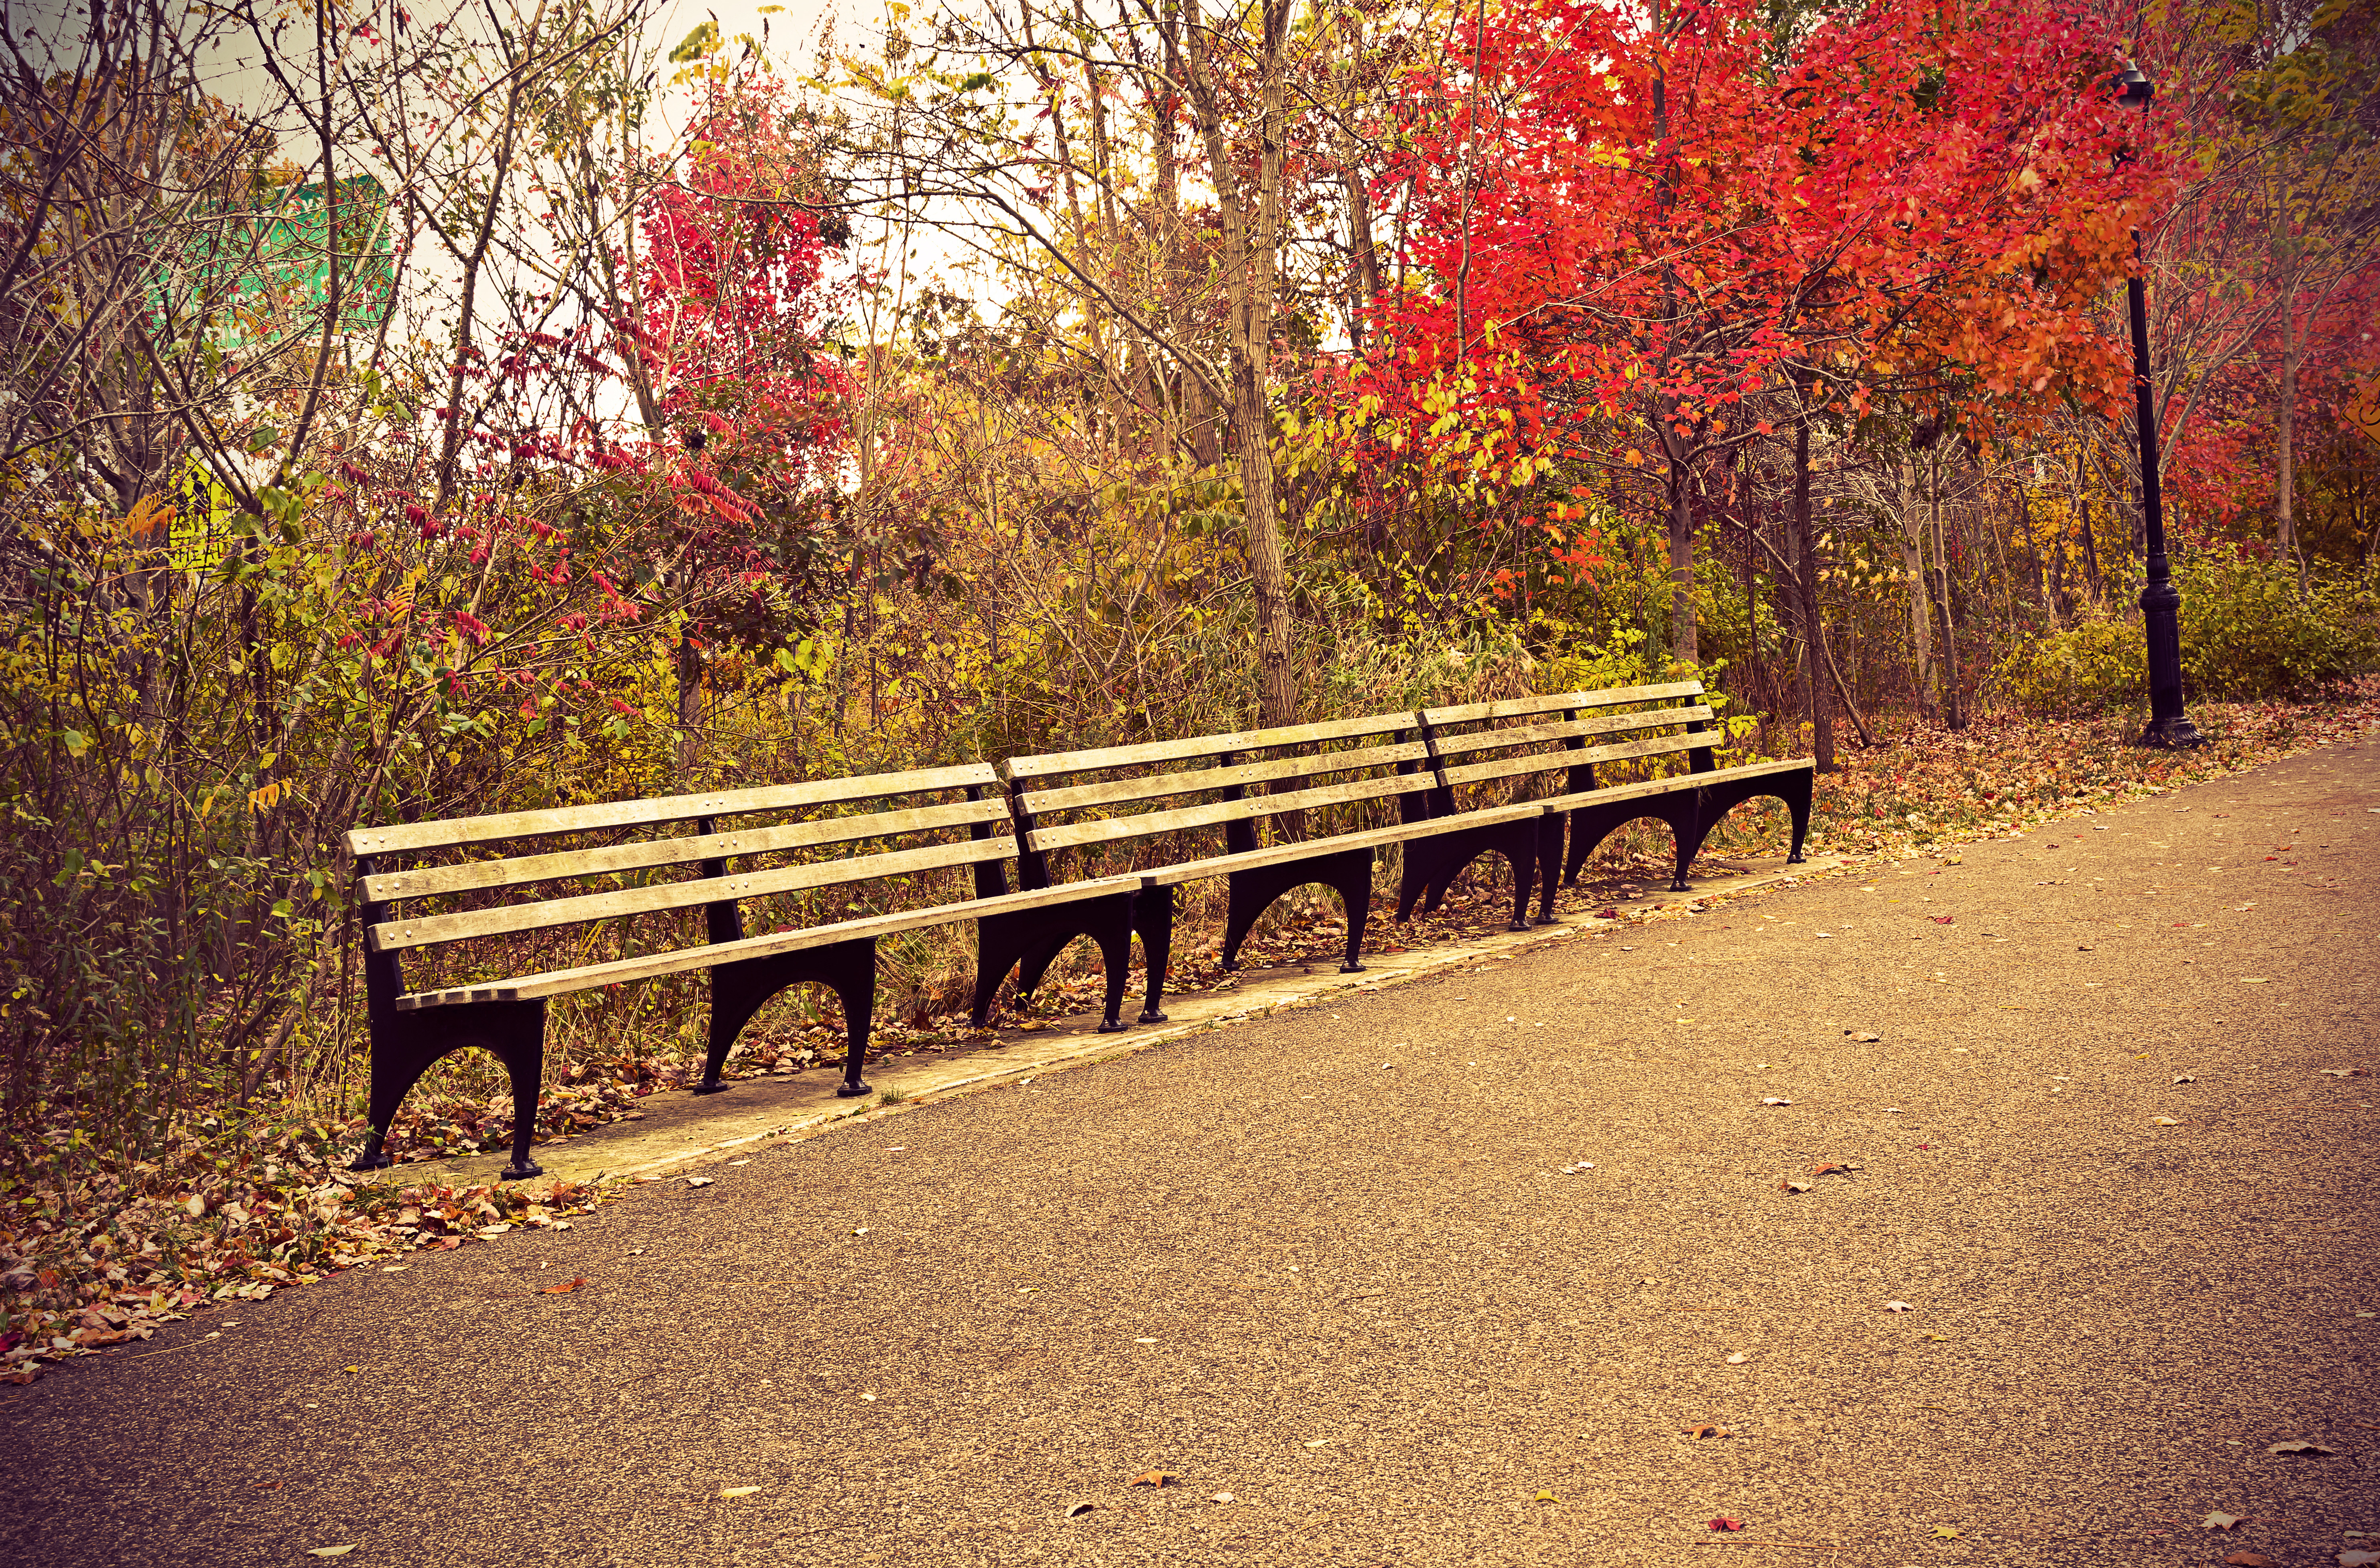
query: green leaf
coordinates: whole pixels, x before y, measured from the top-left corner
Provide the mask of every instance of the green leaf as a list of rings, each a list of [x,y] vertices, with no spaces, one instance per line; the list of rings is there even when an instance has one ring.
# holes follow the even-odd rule
[[[670,54],[669,58],[672,63],[683,64],[708,54],[716,49],[720,34],[718,25],[713,21],[706,20],[690,32]]]
[[[91,744],[91,739],[73,728],[61,731],[61,740],[71,756],[78,759],[84,755]]]

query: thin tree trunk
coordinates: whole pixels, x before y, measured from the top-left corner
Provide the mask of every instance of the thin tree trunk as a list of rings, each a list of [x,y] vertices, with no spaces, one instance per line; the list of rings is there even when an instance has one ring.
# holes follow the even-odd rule
[[[1805,378],[1796,376],[1796,388],[1801,405],[1796,429],[1794,455],[1794,520],[1801,558],[1800,572],[1801,598],[1810,654],[1811,674],[1807,687],[1816,770],[1822,774],[1835,770],[1832,717],[1828,681],[1820,668],[1822,660],[1830,664],[1819,607],[1817,554],[1811,510],[1808,386]]]
[[[1920,709],[1930,720],[1937,714],[1931,649],[1929,596],[1922,547],[1922,524],[1918,515],[1913,457],[1903,456],[1900,476],[1901,548],[1908,595],[1915,691]]]
[[[1949,563],[1941,521],[1941,452],[1938,440],[1929,457],[1929,498],[1932,542],[1938,584],[1943,641],[1942,692],[1944,721],[1949,730],[1960,730],[1966,727],[1960,698],[1959,671],[1952,608]]]

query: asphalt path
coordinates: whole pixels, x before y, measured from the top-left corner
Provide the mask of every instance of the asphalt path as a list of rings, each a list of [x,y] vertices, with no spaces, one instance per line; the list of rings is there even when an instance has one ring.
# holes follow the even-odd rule
[[[573,1227],[407,1260],[176,1325],[139,1351],[66,1365],[0,1403],[0,1562],[30,1564],[300,1564],[332,1546],[351,1564],[2207,1564],[2243,1550],[2301,1568],[2380,1541],[2380,1302],[2373,1247],[2380,772],[2371,746],[2338,748],[1933,860],[1835,876],[892,1115],[637,1190]]]

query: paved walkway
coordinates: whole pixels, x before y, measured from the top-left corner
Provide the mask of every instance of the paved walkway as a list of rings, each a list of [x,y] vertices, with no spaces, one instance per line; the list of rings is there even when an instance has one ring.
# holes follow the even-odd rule
[[[300,1564],[308,1549],[355,1544],[353,1564],[2204,1564],[2240,1550],[2311,1568],[2380,1528],[2380,1291],[2374,1266],[2374,1096],[2376,1049],[2380,770],[2368,748],[2338,749],[1935,862],[1843,875],[1258,1020],[753,1152],[705,1187],[655,1183],[577,1224],[348,1277],[168,1331],[146,1353],[69,1365],[0,1405],[0,1562],[45,1564]],[[2269,1453],[2301,1439],[2335,1454]]]

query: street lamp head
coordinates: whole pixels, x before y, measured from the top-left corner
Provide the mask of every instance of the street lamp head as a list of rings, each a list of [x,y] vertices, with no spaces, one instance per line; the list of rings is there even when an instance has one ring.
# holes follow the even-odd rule
[[[2154,97],[2154,85],[2133,62],[2126,61],[2122,68],[2112,79],[2110,84],[2115,93],[2117,103],[2123,107],[2138,106],[2145,112]]]

